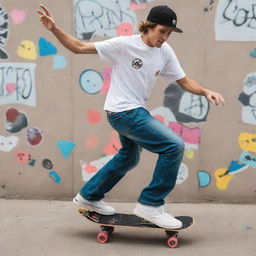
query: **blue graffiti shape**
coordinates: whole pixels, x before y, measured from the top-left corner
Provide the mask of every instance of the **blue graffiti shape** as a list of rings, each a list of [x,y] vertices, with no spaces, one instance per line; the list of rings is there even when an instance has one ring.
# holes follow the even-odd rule
[[[56,144],[64,158],[68,158],[70,154],[71,154],[73,150],[76,145],[75,143],[67,141],[58,141]]]
[[[39,46],[39,50],[40,56],[46,56],[53,55],[57,53],[57,48],[50,42],[49,42],[44,38],[39,38],[39,42],[38,40]]]
[[[95,94],[99,92],[102,88],[104,84],[104,80],[101,74],[95,70],[90,69],[86,69],[88,70],[85,70],[81,73],[79,81],[80,81],[80,85],[83,91],[90,94]]]
[[[250,166],[250,167],[255,168],[256,168],[256,156],[248,152],[243,152],[241,155],[239,160],[243,163]]]
[[[199,171],[197,172],[198,182],[200,187],[205,187],[209,185],[211,181],[211,176],[208,172],[204,171]]]
[[[243,168],[247,166],[245,164],[241,164],[237,161],[231,161],[231,162],[228,168],[228,173],[231,174],[235,172],[237,172]]]
[[[61,182],[61,178],[56,172],[52,170],[53,171],[51,171],[48,173],[49,177],[53,179],[56,184],[57,182],[57,184]]]

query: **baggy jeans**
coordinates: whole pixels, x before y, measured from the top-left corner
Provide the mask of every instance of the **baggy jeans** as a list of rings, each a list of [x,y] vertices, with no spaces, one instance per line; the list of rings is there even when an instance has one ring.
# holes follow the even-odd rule
[[[183,157],[184,149],[184,141],[164,124],[154,117],[143,107],[141,107],[127,111],[107,114],[108,121],[115,130],[119,133],[120,141],[122,146],[118,153],[104,166],[81,188],[80,192],[81,196],[88,200],[101,200],[107,192],[111,190],[126,173],[138,164],[142,148],[159,155],[154,171],[152,180],[148,186],[143,189],[138,199],[139,203],[152,206],[160,206],[164,204],[164,198],[171,192],[175,185],[179,168]]]

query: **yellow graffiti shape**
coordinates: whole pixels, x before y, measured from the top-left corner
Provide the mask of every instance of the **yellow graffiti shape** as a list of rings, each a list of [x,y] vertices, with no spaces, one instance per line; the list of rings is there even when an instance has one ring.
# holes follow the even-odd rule
[[[243,151],[256,152],[256,134],[250,133],[241,133],[238,138],[238,142],[240,146],[240,147]]]
[[[31,60],[35,60],[37,57],[37,53],[36,46],[32,41],[24,40],[20,43],[20,44],[18,48],[17,49],[17,53],[20,57]]]
[[[189,159],[195,158],[194,157],[194,153],[191,149],[187,149],[185,152],[186,157]]]
[[[217,169],[214,173],[214,176],[216,180],[216,187],[221,190],[225,190],[227,189],[230,182],[233,177],[233,175],[228,174],[227,168],[221,168]]]

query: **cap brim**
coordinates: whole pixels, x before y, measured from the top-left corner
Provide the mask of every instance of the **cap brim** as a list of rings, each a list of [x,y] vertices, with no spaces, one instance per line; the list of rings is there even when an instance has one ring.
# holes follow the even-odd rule
[[[174,30],[174,31],[179,33],[183,33],[184,32],[180,29],[176,27]]]

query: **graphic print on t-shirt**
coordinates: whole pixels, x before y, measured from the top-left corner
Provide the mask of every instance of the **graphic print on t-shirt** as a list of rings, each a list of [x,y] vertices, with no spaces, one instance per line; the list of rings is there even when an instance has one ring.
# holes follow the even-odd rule
[[[137,58],[135,58],[132,62],[132,67],[134,67],[136,69],[140,69],[142,67],[143,63],[141,59]]]

